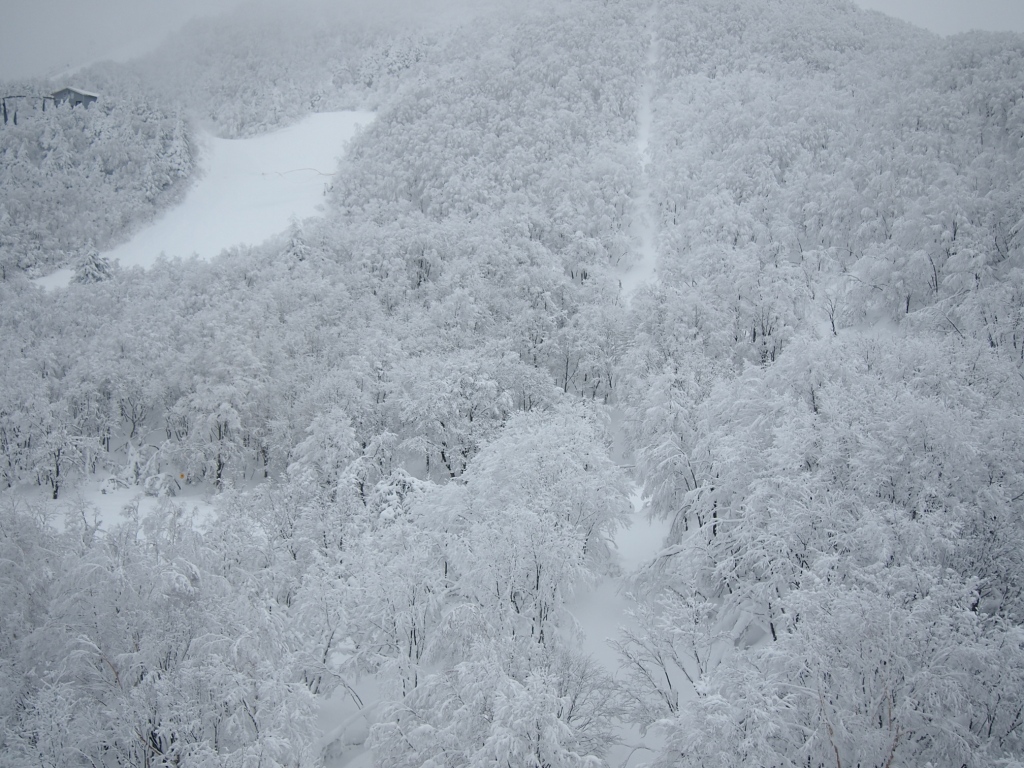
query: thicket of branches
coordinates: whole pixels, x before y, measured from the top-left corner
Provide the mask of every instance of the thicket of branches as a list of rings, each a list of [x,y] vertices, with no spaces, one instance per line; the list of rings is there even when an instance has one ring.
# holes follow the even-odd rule
[[[0,89],[25,97],[8,100],[9,121],[0,128],[0,279],[28,269],[48,270],[74,264],[94,250],[108,249],[182,196],[195,169],[197,161],[191,126],[181,110],[166,105],[117,68],[97,68],[90,79],[103,94],[89,109],[44,101],[46,82],[0,83]]]

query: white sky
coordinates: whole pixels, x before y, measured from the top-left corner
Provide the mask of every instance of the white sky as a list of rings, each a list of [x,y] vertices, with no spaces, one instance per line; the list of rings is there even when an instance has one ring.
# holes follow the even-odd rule
[[[156,46],[163,37],[194,16],[217,13],[240,4],[243,0],[0,0],[0,80],[29,76],[50,75],[97,60],[111,58],[122,60],[138,55]],[[1024,32],[1024,0],[855,0],[862,6],[904,18],[943,35],[974,28]]]
[[[20,77],[53,75],[72,67],[79,67],[93,61],[107,59],[126,60],[151,50],[169,33],[179,28],[189,19],[197,16],[215,14],[240,4],[242,0],[0,0],[0,80]]]
[[[995,31],[1012,31],[1024,33],[1024,0],[854,0],[859,5],[910,21],[914,24],[944,35],[976,29]]]

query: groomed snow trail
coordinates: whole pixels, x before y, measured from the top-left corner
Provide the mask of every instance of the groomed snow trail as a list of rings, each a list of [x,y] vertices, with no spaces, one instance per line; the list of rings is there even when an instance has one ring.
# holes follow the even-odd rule
[[[182,202],[135,235],[131,240],[103,254],[106,258],[119,261],[122,267],[150,267],[160,255],[210,258],[235,245],[256,245],[287,229],[292,221],[316,215],[347,145],[361,127],[369,125],[376,116],[372,112],[346,111],[314,114],[290,127],[249,139],[229,140],[201,134],[201,166],[199,177]],[[66,287],[74,272],[66,268],[35,281],[46,289]]]
[[[641,165],[640,189],[636,199],[636,215],[631,225],[631,237],[637,244],[638,259],[623,276],[620,282],[623,299],[628,303],[639,288],[654,281],[657,275],[657,211],[651,193],[650,164],[652,160],[649,146],[653,119],[652,101],[654,96],[655,74],[659,53],[656,19],[656,3],[652,3],[648,23],[650,34],[650,41],[646,60],[644,81],[640,91],[637,118],[637,135],[636,146]]]
[[[240,244],[255,245],[286,229],[292,220],[313,216],[324,199],[324,192],[349,141],[360,127],[369,124],[374,118],[373,112],[354,112],[316,113],[294,125],[276,132],[244,140],[226,140],[207,135],[203,139],[203,163],[202,176],[180,205],[126,243],[105,254],[108,258],[120,260],[122,267],[151,265],[159,255],[213,257],[225,249]]]

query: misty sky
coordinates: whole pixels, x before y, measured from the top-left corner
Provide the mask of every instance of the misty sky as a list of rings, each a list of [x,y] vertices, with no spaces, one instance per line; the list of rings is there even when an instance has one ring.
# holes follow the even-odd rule
[[[1024,1],[1020,0],[855,0],[860,6],[905,19],[943,35],[975,29],[1024,32]]]
[[[190,18],[204,14],[214,14],[241,4],[242,0],[0,0],[0,79],[29,76],[50,75],[100,59],[125,60],[139,55],[153,48],[169,33],[179,28]]]
[[[178,28],[191,17],[219,12],[240,4],[243,0],[0,0],[0,79],[57,74],[69,68],[106,58],[122,60],[138,55],[156,46],[165,35]],[[856,0],[860,5],[904,18],[942,34],[975,28],[1024,32],[1024,0]]]

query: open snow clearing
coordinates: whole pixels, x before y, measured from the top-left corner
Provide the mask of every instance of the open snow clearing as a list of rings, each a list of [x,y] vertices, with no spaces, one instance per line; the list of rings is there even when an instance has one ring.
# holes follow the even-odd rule
[[[204,134],[201,138],[201,173],[183,201],[127,242],[103,254],[107,259],[119,261],[122,267],[150,267],[160,255],[210,258],[235,245],[256,245],[285,230],[291,222],[316,215],[345,148],[358,130],[374,121],[374,113],[362,111],[317,113],[288,128],[251,138],[230,140]],[[72,269],[62,269],[37,281],[46,288],[64,287],[73,276]]]
[[[123,267],[151,265],[159,255],[213,257],[226,248],[240,244],[257,244],[286,229],[291,220],[315,215],[324,197],[324,191],[348,142],[360,127],[370,123],[375,115],[368,112],[332,112],[312,115],[301,122],[280,131],[245,140],[229,140],[208,136],[204,138],[203,175],[181,205],[121,246],[104,255],[119,260]]]

